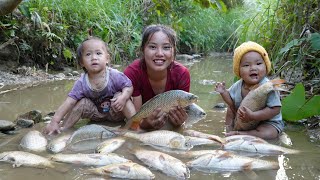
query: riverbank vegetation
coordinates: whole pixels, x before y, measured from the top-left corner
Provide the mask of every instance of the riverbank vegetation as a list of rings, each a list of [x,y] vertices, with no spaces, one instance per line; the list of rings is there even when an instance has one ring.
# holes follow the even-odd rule
[[[294,1],[290,0],[245,0],[241,1],[227,0],[186,0],[182,1],[172,0],[89,0],[85,1],[75,0],[24,0],[13,13],[0,17],[0,62],[9,59],[21,65],[22,64],[41,69],[48,68],[54,70],[61,70],[65,65],[76,66],[75,51],[80,42],[87,37],[89,33],[100,37],[108,43],[111,50],[114,63],[126,63],[137,58],[141,32],[146,25],[153,23],[167,24],[173,27],[177,32],[180,40],[178,46],[180,53],[196,53],[206,55],[213,51],[218,52],[232,52],[234,48],[244,41],[252,40],[260,43],[267,49],[273,62],[274,76],[279,76],[286,79],[288,83],[294,85],[301,81],[305,87],[307,99],[319,94],[320,90],[320,61],[319,57],[320,49],[320,37],[319,33],[320,25],[320,5],[317,0]],[[315,105],[320,108],[319,102]],[[315,114],[320,114],[319,109]]]

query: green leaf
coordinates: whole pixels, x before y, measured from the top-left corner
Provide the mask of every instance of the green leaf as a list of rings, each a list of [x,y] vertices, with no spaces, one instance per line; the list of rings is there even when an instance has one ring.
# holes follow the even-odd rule
[[[66,48],[63,50],[63,54],[66,59],[72,59],[72,51],[71,53],[70,49]]]
[[[279,54],[285,53],[287,52],[292,48],[296,46],[299,46],[301,43],[303,39],[304,41],[304,38],[300,39],[294,39],[288,43],[287,43],[285,47],[280,50]]]
[[[320,34],[318,33],[312,33],[311,36],[311,41],[310,39],[311,45],[311,46],[314,50],[318,51],[316,50],[320,50]]]
[[[291,94],[285,98],[282,102],[283,106],[282,107],[282,111],[283,119],[285,120],[294,122],[302,119],[310,117],[314,115],[319,115],[320,113],[320,96],[317,95],[306,101],[305,98],[305,91],[303,86],[302,83],[300,83],[296,85]]]

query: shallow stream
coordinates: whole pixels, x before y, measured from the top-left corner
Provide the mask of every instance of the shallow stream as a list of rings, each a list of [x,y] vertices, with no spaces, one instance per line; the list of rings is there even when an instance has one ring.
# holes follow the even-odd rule
[[[218,103],[223,102],[219,95],[213,92],[213,84],[217,81],[225,81],[228,88],[233,81],[232,66],[232,61],[230,57],[209,57],[197,62],[183,62],[191,71],[191,92],[199,96],[199,101],[197,104],[203,108],[207,113],[206,118],[193,126],[192,129],[206,133],[214,134],[223,137],[225,109],[216,109],[212,107]],[[310,141],[303,128],[295,125],[287,125],[286,132],[290,137],[293,143],[291,148],[300,150],[301,154],[273,156],[254,155],[255,157],[268,160],[279,161],[280,166],[280,170],[267,170],[254,172],[259,179],[277,179],[281,180],[292,179],[320,179],[320,149],[319,145]],[[0,119],[9,120],[14,121],[19,115],[32,110],[40,110],[43,115],[56,110],[66,97],[67,93],[72,87],[74,81],[57,81],[55,82],[46,84],[18,91],[14,91],[0,95]],[[13,168],[11,164],[0,162],[0,180],[11,179],[35,180],[40,179],[52,180],[63,179],[88,179],[96,176],[84,175],[83,171],[86,167],[71,165],[60,165],[66,170],[27,168],[25,167]],[[192,169],[190,179],[248,179],[252,177],[246,172],[200,172]],[[19,143],[22,136],[31,129],[22,129],[19,134],[13,135],[0,134],[0,152],[14,150],[19,150]],[[128,140],[128,143],[115,152],[141,164],[130,152],[128,147],[134,145],[136,146],[141,144],[132,140]],[[171,178],[157,171],[152,170],[156,176],[156,179],[169,179]],[[216,149],[219,147],[199,146],[194,149]],[[46,125],[41,123],[32,128],[40,130]],[[39,154],[48,157],[51,153],[44,152]],[[188,160],[180,156],[175,156],[185,162]],[[271,141],[269,142],[280,145],[278,140]],[[148,147],[145,148],[153,149]]]

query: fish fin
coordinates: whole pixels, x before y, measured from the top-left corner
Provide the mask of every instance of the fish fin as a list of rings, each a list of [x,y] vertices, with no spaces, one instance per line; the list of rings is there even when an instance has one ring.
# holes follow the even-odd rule
[[[247,179],[254,180],[258,179],[258,175],[253,171],[251,170],[243,170],[243,173],[249,178]]]
[[[131,170],[130,166],[123,164],[124,165],[120,165],[119,168],[120,169],[126,171],[130,172],[129,171]]]
[[[251,161],[246,163],[242,166],[242,170],[244,171],[248,171],[252,170],[252,162]]]
[[[224,144],[226,142],[224,138],[219,137],[219,136],[212,135],[207,138],[211,140],[212,140],[221,144]]]
[[[273,83],[271,84],[278,85],[282,84],[286,82],[284,79],[280,79],[276,78],[276,79],[269,80]]]
[[[128,129],[134,130],[138,130],[140,128],[139,123],[140,125],[140,121],[137,121],[131,118],[132,119],[130,119],[126,122],[125,126],[120,129],[125,130],[130,130]]]

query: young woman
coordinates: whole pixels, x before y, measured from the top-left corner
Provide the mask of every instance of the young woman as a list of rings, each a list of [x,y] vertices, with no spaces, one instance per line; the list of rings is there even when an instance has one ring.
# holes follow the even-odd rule
[[[171,90],[183,90],[189,92],[190,88],[190,74],[188,69],[181,64],[175,61],[177,37],[174,30],[164,25],[151,25],[146,27],[142,35],[142,40],[140,48],[141,54],[141,58],[136,60],[125,69],[124,74],[128,76],[131,80],[134,88],[132,96],[133,97],[133,101],[136,111],[138,111],[144,103],[156,95]],[[183,108],[179,107],[173,107],[168,114],[161,112],[161,107],[155,110],[150,117],[143,119],[140,123],[140,128],[146,130],[159,129],[163,127],[167,121],[174,126],[181,126],[187,118],[187,115]]]

